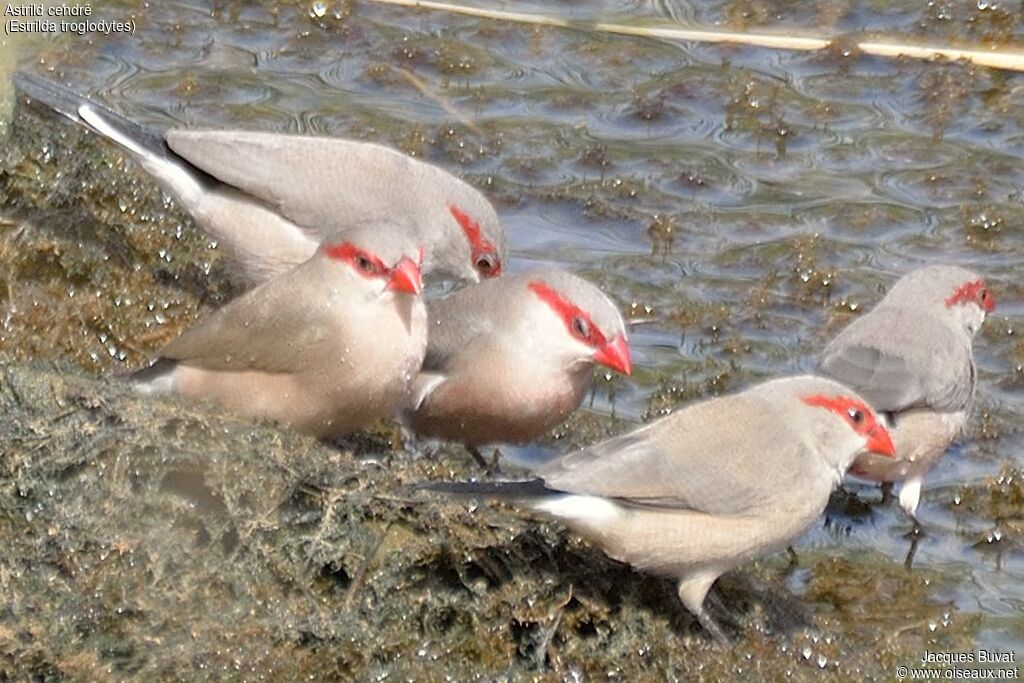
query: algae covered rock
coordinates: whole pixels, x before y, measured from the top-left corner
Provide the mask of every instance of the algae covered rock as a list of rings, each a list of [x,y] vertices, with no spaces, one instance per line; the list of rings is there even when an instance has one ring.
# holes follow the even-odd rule
[[[632,649],[620,634],[651,621],[661,632],[689,632],[689,619],[676,608],[671,584],[633,580],[629,571],[547,525],[532,523],[505,510],[435,503],[407,484],[427,477],[467,475],[462,469],[394,452],[380,454],[387,442],[361,437],[337,449],[272,425],[256,425],[217,413],[212,406],[140,399],[118,381],[87,379],[69,369],[5,363],[0,374],[0,399],[4,413],[0,531],[5,551],[0,562],[0,584],[8,601],[0,617],[0,671],[93,678],[131,674],[169,676],[341,675],[361,680],[389,672],[413,679],[431,671],[468,679],[476,673],[543,670],[552,657],[560,658],[552,643],[574,633],[570,652],[595,656],[610,644]],[[629,603],[646,605],[634,615]]]
[[[270,424],[257,424],[221,414],[213,406],[138,398],[118,380],[86,378],[72,368],[5,362],[0,367],[0,405],[4,413],[0,467],[0,587],[8,601],[0,613],[0,670],[9,674],[94,679],[113,677],[284,679],[337,677],[353,680],[384,677],[400,680],[594,676],[617,675],[627,679],[701,672],[711,681],[745,671],[769,677],[803,665],[797,644],[818,642],[817,629],[829,634],[827,670],[838,677],[871,670],[873,657],[843,637],[885,631],[873,598],[825,570],[809,578],[809,597],[837,607],[840,618],[814,621],[811,609],[781,586],[778,568],[760,567],[727,575],[719,585],[741,643],[731,652],[716,651],[678,604],[672,582],[635,573],[552,525],[501,506],[439,500],[415,488],[421,480],[470,476],[457,452],[415,457],[391,446],[383,435],[362,435],[342,444],[324,444]],[[966,636],[970,623],[933,634],[901,612],[901,627],[921,633],[886,645],[890,662],[929,642],[951,642]],[[896,585],[924,585],[872,561],[869,572],[878,578],[891,571]]]

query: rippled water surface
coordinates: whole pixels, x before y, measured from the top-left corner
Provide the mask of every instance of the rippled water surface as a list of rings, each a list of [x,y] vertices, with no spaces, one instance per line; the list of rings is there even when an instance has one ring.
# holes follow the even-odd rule
[[[492,197],[509,231],[513,271],[550,263],[569,268],[598,282],[634,318],[635,378],[600,384],[590,409],[637,421],[670,409],[680,401],[746,386],[754,380],[813,368],[817,351],[858,312],[874,304],[900,275],[923,264],[950,261],[984,274],[1000,303],[974,345],[981,379],[970,434],[929,474],[919,515],[928,528],[913,562],[948,579],[932,599],[981,618],[976,643],[1024,652],[1024,509],[990,506],[1001,488],[995,477],[1020,477],[1024,412],[1024,345],[1018,331],[1024,319],[1024,76],[965,64],[765,50],[608,35],[587,29],[587,22],[692,22],[716,28],[792,30],[833,35],[867,29],[936,41],[1024,45],[1024,14],[1018,4],[893,2],[806,4],[751,0],[711,2],[502,3],[500,7],[579,21],[575,29],[550,28],[359,3],[96,3],[94,17],[137,20],[137,35],[73,37],[18,42],[26,68],[43,71],[148,126],[243,127],[379,140],[460,174]],[[829,519],[806,536],[797,550],[850,556],[868,552],[902,563],[910,526],[895,504],[856,514],[837,504]],[[127,352],[80,363],[92,372],[140,365],[158,343],[122,343]],[[849,485],[867,500],[879,499],[875,488]],[[802,569],[788,583],[801,592]],[[52,356],[77,358],[73,352],[54,349]]]

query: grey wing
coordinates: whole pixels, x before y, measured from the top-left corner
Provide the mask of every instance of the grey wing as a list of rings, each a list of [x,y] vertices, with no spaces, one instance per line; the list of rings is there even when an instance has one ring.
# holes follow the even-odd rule
[[[337,341],[337,329],[331,317],[330,302],[323,296],[324,286],[313,274],[316,270],[309,261],[235,299],[180,335],[161,350],[160,356],[198,367],[215,370],[256,370],[274,373],[298,372],[307,365],[304,361],[308,356]]]
[[[742,514],[774,505],[777,491],[790,490],[805,456],[798,441],[778,433],[779,423],[770,410],[759,410],[740,395],[695,405],[636,431],[556,459],[534,472],[552,489],[584,495],[599,495],[638,505],[689,509],[711,514]]]
[[[495,317],[502,303],[488,299],[493,289],[493,280],[459,290],[444,299],[427,302],[429,321],[428,342],[423,366],[423,370],[443,372],[449,369],[453,361],[470,356],[464,351],[475,343],[487,346],[488,338],[494,334],[500,323]]]
[[[171,130],[166,133],[167,143],[173,151],[203,171],[265,203],[318,239],[383,216],[395,217],[409,214],[406,206],[408,185],[424,165],[387,147],[374,144],[331,138],[239,131],[205,131]]]
[[[851,324],[825,348],[819,364],[822,373],[857,391],[878,411],[897,412],[923,407],[949,412],[963,410],[971,403],[974,390],[974,369],[969,341],[933,317],[904,309],[876,310]]]

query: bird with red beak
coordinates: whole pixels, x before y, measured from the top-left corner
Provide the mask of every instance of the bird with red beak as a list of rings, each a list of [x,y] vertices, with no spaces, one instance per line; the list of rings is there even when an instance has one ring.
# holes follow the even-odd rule
[[[147,394],[171,392],[194,399],[209,399],[238,414],[273,419],[315,436],[334,437],[365,427],[379,419],[393,417],[408,401],[411,383],[422,362],[426,344],[426,311],[421,295],[421,250],[385,227],[372,224],[325,243],[307,261],[271,279],[223,307],[164,347],[156,364],[132,376],[137,390]]]
[[[536,478],[525,482],[472,482],[430,485],[425,488],[462,495],[501,497],[561,521],[603,549],[611,557],[648,572],[677,579],[680,600],[716,640],[727,644],[728,637],[703,605],[708,590],[720,575],[756,558],[786,548],[821,516],[831,493],[855,458],[866,453],[892,458],[894,448],[890,436],[861,397],[843,385],[821,377],[803,376],[770,381],[743,392],[691,405],[635,431],[554,459],[535,471]]]
[[[976,371],[972,351],[973,338],[997,303],[982,277],[957,266],[938,265],[921,268],[902,277],[872,311],[852,322],[825,348],[818,371],[857,390],[882,415],[896,445],[896,458],[878,458],[866,453],[855,461],[850,473],[875,482],[902,482],[899,498],[902,509],[915,521],[924,476],[966,427],[976,388]]]
[[[595,365],[628,375],[633,371],[625,324],[615,305],[596,287],[580,277],[555,269],[506,276],[459,290],[446,298],[429,302],[429,337],[425,361],[404,420],[417,435],[438,437],[466,444],[480,463],[486,465],[476,448],[491,443],[522,443],[536,439],[554,428],[578,407],[591,385]]]
[[[215,239],[236,273],[247,286],[260,283],[310,258],[324,239],[338,239],[370,222],[400,234],[425,248],[423,275],[429,281],[476,282],[502,274],[507,248],[504,230],[492,205],[479,191],[442,169],[378,144],[325,137],[232,130],[183,130],[151,131],[56,83],[21,72],[14,78],[19,91],[121,146]]]

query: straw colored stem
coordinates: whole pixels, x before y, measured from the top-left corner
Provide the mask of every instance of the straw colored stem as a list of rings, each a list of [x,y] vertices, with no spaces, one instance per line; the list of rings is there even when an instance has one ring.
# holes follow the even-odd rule
[[[597,31],[603,33],[719,44],[730,44],[781,49],[808,51],[825,49],[833,40],[825,37],[742,33],[668,27],[633,26],[610,23],[589,24],[540,15],[486,9],[430,0],[370,0],[377,3],[402,6],[526,24]],[[945,46],[916,45],[907,43],[864,41],[855,45],[863,53],[883,57],[903,56],[920,59],[943,58],[953,60],[967,60],[978,65],[1024,73],[1024,52],[974,48],[964,49]]]

